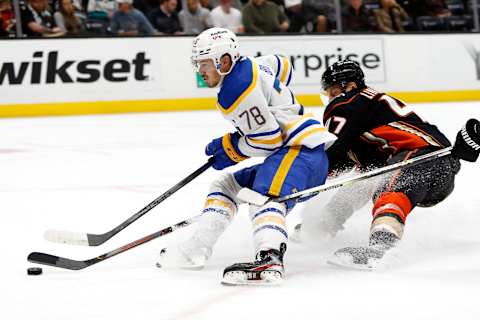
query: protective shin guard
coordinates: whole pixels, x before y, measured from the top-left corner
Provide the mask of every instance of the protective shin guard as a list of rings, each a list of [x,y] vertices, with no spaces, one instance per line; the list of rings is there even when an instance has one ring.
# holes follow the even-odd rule
[[[191,245],[203,246],[211,252],[211,250],[218,239],[228,226],[237,212],[237,202],[236,195],[240,188],[231,174],[225,174],[216,179],[211,185],[200,220],[196,225],[196,229],[191,239],[184,244],[191,243]]]
[[[287,243],[288,236],[285,216],[287,211],[285,205],[277,202],[270,202],[261,207],[250,205],[250,216],[253,226],[254,243],[256,252],[258,253],[262,250],[276,249],[277,250],[280,248],[282,243]]]
[[[219,194],[210,194],[207,198],[205,206],[202,212],[202,216],[197,225],[197,227],[193,237],[207,247],[212,248],[218,239],[228,226],[236,214],[237,210],[236,204],[229,199]]]
[[[385,192],[378,197],[373,208],[373,219],[370,231],[371,235],[378,231],[386,231],[392,233],[399,239],[402,239],[405,221],[412,208],[411,202],[405,194],[401,192]]]

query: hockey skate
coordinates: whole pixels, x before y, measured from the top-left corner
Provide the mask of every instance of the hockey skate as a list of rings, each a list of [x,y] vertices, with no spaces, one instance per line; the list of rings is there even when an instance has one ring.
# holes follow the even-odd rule
[[[199,270],[203,269],[212,252],[211,248],[200,246],[192,239],[176,247],[166,248],[161,249],[159,259],[155,265],[159,268],[178,268],[192,270]]]
[[[235,286],[236,285],[277,285],[282,283],[284,271],[283,260],[284,247],[282,247],[281,251],[275,249],[271,249],[266,251],[261,251],[258,253],[255,261],[250,263],[237,263],[227,267],[224,271],[222,284]]]
[[[369,244],[368,246],[352,247],[348,247],[337,250],[334,254],[333,258],[328,261],[329,264],[345,268],[370,271],[375,269],[381,261],[387,251],[394,247],[399,240],[393,233],[386,231],[377,231],[371,234]]]

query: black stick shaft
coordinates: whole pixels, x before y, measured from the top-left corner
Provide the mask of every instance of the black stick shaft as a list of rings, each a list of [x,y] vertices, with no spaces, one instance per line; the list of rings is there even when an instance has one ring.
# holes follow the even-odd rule
[[[103,234],[87,234],[88,242],[88,246],[97,246],[102,244],[124,229],[144,215],[166,199],[200,175],[213,165],[213,158],[209,158],[207,162],[195,171],[172,187],[164,193],[155,199],[150,203],[142,209],[111,230]]]
[[[307,198],[319,194],[319,193],[342,187],[360,181],[399,169],[405,168],[446,156],[451,154],[453,147],[446,147],[429,153],[396,163],[369,171],[352,178],[352,177],[347,178],[336,181],[335,180],[326,184],[291,194],[283,197],[272,199],[272,201],[279,202],[284,202],[292,200],[297,200],[302,201],[302,198]]]
[[[168,227],[146,236],[129,243],[118,248],[93,258],[85,260],[74,260],[44,253],[38,252],[31,252],[27,258],[28,261],[35,263],[72,270],[80,270],[95,264],[106,260],[112,257],[127,251],[131,249],[146,243],[152,240],[166,235],[173,232],[178,229],[183,228],[195,222],[201,215],[196,216],[180,222]]]

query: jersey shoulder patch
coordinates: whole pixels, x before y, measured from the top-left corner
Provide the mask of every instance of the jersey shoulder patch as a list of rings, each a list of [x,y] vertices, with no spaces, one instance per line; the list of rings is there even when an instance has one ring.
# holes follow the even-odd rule
[[[258,66],[248,58],[244,58],[236,63],[231,73],[227,75],[218,94],[218,104],[222,112],[229,113],[234,110],[243,99],[253,90],[256,85],[257,80]]]
[[[289,85],[292,79],[293,70],[293,66],[291,62],[287,57],[280,55],[270,55],[261,56],[253,58],[258,62],[259,65],[265,65],[271,68],[275,77],[281,82],[287,86]]]

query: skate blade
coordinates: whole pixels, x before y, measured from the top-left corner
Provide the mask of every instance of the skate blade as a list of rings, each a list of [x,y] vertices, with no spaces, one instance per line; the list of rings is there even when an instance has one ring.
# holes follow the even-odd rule
[[[277,271],[263,271],[259,274],[261,279],[248,279],[247,273],[242,271],[232,271],[226,273],[222,279],[221,284],[228,286],[272,286],[279,285],[283,282],[283,278],[281,273]]]

